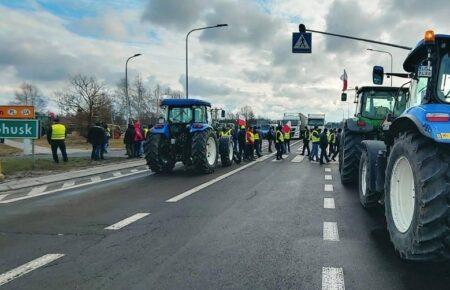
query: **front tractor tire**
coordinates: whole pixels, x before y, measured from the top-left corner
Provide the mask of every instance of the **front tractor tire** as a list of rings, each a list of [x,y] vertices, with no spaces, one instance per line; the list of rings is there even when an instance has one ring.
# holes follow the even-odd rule
[[[341,183],[345,185],[352,184],[356,183],[358,179],[358,171],[362,149],[363,136],[359,134],[353,132],[346,128],[345,127],[342,139],[342,145],[339,154],[339,168],[341,180]]]
[[[233,142],[230,136],[224,136],[226,137],[221,137],[219,140],[219,149],[221,161],[222,166],[225,167],[231,166],[233,162],[234,153],[233,150]]]
[[[358,186],[359,196],[360,202],[364,208],[370,208],[379,205],[378,202],[381,196],[381,193],[371,190],[370,187],[372,175],[372,168],[370,165],[368,153],[366,150],[363,150],[360,160],[359,167],[359,181]]]
[[[450,216],[449,212],[450,178],[450,149],[416,132],[407,132],[397,138],[390,154],[386,170],[385,195],[385,210],[387,225],[391,240],[400,257],[410,260],[433,261],[446,260],[450,258]]]
[[[175,161],[171,155],[170,150],[170,146],[169,142],[165,139],[163,135],[159,134],[150,134],[148,137],[144,147],[145,151],[145,156],[147,164],[152,171],[156,173],[168,173],[172,171],[175,165]]]
[[[194,166],[199,172],[204,173],[212,173],[217,165],[218,159],[218,143],[216,134],[212,130],[208,130],[195,132],[192,136],[192,143],[191,152],[192,162]]]

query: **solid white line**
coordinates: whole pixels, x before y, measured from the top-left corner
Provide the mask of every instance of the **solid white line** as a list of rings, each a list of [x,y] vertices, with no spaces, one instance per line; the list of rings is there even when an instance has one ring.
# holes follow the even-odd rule
[[[331,168],[325,168],[325,172],[331,172]]]
[[[45,186],[39,186],[32,188],[32,190],[27,194],[30,195],[34,195],[39,194],[43,192],[47,189],[47,186],[43,185]]]
[[[332,192],[334,189],[332,184],[325,184],[324,189],[325,192]]]
[[[339,236],[338,232],[337,223],[335,222],[324,222],[323,225],[323,240],[334,241],[339,241]]]
[[[325,175],[325,180],[332,180],[332,175]]]
[[[143,170],[136,173],[131,173],[122,175],[118,177],[105,178],[95,182],[89,182],[80,184],[65,188],[61,188],[45,192],[31,196],[29,196],[29,195],[16,198],[9,199],[4,201],[0,200],[0,204],[10,203],[35,197],[40,196],[46,195],[58,192],[65,190],[78,188],[97,183],[99,183],[116,179],[133,175],[144,172],[151,171],[147,169],[148,170]],[[150,173],[151,176],[154,173]]]
[[[323,267],[322,272],[322,290],[345,290],[344,277],[343,268]]]
[[[134,215],[123,220],[105,228],[107,230],[118,230],[132,223],[149,215],[151,213],[138,213]]]
[[[324,198],[324,208],[327,209],[335,209],[335,203],[334,198]]]
[[[13,280],[22,276],[36,269],[52,262],[64,256],[64,254],[48,254],[27,263],[9,271],[0,275],[0,286],[12,281]]]
[[[65,188],[64,189],[69,187],[73,187],[75,185],[75,181],[73,180],[69,181],[64,182],[61,188]]]

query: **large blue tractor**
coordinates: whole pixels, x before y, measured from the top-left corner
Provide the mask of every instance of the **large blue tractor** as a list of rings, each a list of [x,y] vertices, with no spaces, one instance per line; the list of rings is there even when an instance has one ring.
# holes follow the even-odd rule
[[[384,203],[387,225],[391,240],[396,250],[402,258],[412,260],[442,260],[450,258],[450,35],[436,35],[431,31],[427,31],[424,39],[413,49],[404,62],[403,67],[407,73],[402,76],[410,78],[410,87],[405,111],[399,116],[388,118],[385,141],[363,140],[363,149],[359,166],[359,195],[362,206],[369,207]],[[374,67],[374,84],[382,84],[384,73],[382,67]]]
[[[159,123],[152,128],[145,144],[145,153],[148,166],[155,173],[170,172],[174,167],[176,162],[181,161],[186,166],[193,166],[200,172],[205,173],[209,173],[213,172],[218,162],[219,155],[221,159],[222,166],[230,166],[233,161],[233,143],[230,136],[226,136],[219,138],[216,131],[212,125],[213,123],[211,111],[211,104],[205,101],[193,99],[166,99],[161,102],[162,107],[165,112],[165,118]]]

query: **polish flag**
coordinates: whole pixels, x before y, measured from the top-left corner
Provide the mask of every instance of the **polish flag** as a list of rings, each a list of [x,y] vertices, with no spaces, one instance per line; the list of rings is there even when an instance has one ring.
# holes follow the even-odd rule
[[[283,126],[282,131],[285,133],[290,133],[291,131],[291,121],[289,121]]]
[[[344,68],[344,71],[340,78],[343,82],[343,88],[342,90],[343,92],[347,90],[348,83],[348,79],[347,74]]]
[[[237,122],[238,126],[246,126],[246,121],[245,116],[242,115],[238,115],[238,117]]]

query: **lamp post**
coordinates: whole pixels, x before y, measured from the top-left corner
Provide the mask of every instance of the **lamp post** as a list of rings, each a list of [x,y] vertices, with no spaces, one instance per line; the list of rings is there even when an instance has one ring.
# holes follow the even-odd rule
[[[192,32],[202,30],[215,28],[224,27],[228,26],[228,24],[218,24],[214,26],[210,26],[199,28],[193,29],[188,32],[186,36],[186,75],[185,73],[186,81],[186,99],[190,98],[189,97],[189,93],[188,76],[188,38],[189,36]]]
[[[391,53],[387,51],[374,49],[369,48],[366,50],[370,51],[384,53],[389,55],[390,57],[390,72],[393,73],[393,57]],[[393,83],[392,76],[390,76],[391,84],[391,88],[393,85]]]
[[[128,92],[128,79],[127,66],[130,59],[131,61],[131,59],[139,56],[143,54],[137,53],[139,54],[134,54],[134,55],[129,57],[126,61],[125,70],[125,95],[127,103],[128,111],[128,123],[130,123],[131,119],[131,106],[129,97]]]

